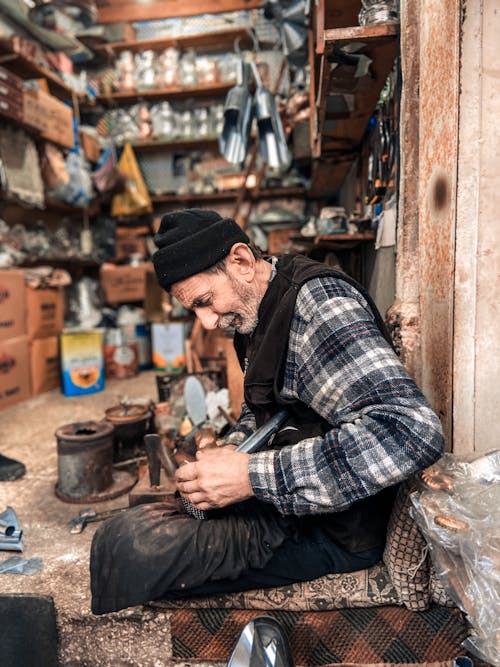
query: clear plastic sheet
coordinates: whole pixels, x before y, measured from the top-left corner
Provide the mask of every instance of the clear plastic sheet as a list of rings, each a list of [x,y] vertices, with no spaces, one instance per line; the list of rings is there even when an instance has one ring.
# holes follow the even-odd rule
[[[412,513],[429,545],[435,570],[450,597],[466,614],[472,626],[472,633],[463,645],[472,653],[496,666],[500,666],[500,449],[471,460],[465,460],[448,453],[422,474],[420,489],[412,494]]]
[[[13,556],[3,561],[0,562],[0,574],[18,574],[31,575],[39,573],[43,570],[43,562],[41,558],[34,557],[34,558],[27,559],[17,556]]]

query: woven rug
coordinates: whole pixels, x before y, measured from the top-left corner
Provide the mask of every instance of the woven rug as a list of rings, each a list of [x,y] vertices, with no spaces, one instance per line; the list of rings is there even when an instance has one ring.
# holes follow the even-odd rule
[[[460,645],[467,635],[467,625],[459,610],[435,606],[424,612],[411,612],[402,607],[386,606],[317,612],[270,611],[264,613],[273,617],[281,623],[289,639],[296,667],[311,667],[336,663],[426,663],[450,660],[464,652]],[[227,662],[245,624],[255,617],[264,614],[253,610],[209,609],[177,609],[172,613],[171,626],[174,658]]]

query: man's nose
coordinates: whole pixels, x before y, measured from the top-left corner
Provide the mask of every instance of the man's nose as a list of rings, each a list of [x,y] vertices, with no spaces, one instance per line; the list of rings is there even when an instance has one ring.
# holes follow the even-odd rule
[[[210,330],[217,328],[219,318],[217,314],[207,308],[199,308],[195,309],[195,316],[200,320],[202,325],[205,329]]]

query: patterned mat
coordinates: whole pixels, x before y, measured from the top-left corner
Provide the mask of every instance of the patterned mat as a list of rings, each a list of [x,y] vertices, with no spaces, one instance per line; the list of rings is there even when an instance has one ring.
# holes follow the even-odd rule
[[[385,606],[373,608],[364,608],[317,612],[272,611],[266,613],[281,623],[289,639],[296,667],[312,667],[337,663],[426,663],[450,660],[464,652],[460,645],[467,635],[467,625],[458,609],[435,606],[424,612],[411,612],[402,607]],[[227,661],[245,624],[263,613],[250,610],[212,609],[177,609],[172,613],[171,626],[174,658],[197,659],[211,661]]]

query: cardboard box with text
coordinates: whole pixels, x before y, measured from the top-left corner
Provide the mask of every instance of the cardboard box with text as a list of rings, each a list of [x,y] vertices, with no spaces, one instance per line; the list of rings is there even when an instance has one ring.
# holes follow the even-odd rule
[[[57,335],[52,337],[35,339],[30,342],[30,364],[31,392],[32,396],[37,396],[48,391],[61,387],[61,374],[59,354],[59,344]]]
[[[29,356],[29,340],[27,336],[20,336],[15,338],[4,340],[0,340],[0,409],[17,403],[30,397],[30,379]]]
[[[62,331],[64,326],[64,294],[62,288],[45,288],[35,289],[27,286],[25,294],[26,302],[26,332],[30,339],[51,337],[59,335]]]
[[[25,298],[24,275],[23,271],[12,269],[0,270],[0,340],[3,340],[17,337],[26,333],[25,314]]]

